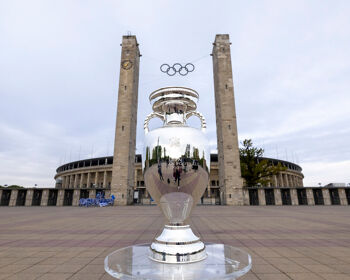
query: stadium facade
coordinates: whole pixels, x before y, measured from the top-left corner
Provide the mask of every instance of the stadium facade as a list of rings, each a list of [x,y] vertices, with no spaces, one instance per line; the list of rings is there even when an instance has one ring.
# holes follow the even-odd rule
[[[110,194],[112,178],[113,156],[81,160],[65,164],[59,167],[55,177],[57,189],[82,189],[90,191],[95,190],[106,191]],[[303,188],[303,176],[301,167],[293,163],[275,159],[267,158],[269,162],[275,165],[279,163],[287,169],[273,176],[270,183],[265,187],[294,188]],[[224,204],[222,191],[220,188],[218,166],[218,158],[217,154],[211,154],[210,173],[207,189],[201,199],[200,203],[205,204]],[[145,187],[142,171],[142,160],[141,155],[135,155],[134,181],[132,190],[133,196],[133,203],[142,204],[151,204],[152,200]]]

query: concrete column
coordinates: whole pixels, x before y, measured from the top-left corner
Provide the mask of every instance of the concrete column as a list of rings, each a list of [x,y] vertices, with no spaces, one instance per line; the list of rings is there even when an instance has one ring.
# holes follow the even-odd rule
[[[81,173],[80,182],[80,188],[83,188],[83,185],[84,173]]]
[[[64,194],[64,190],[59,190],[58,193],[57,197],[57,201],[56,206],[63,206]]]
[[[9,206],[15,206],[16,204],[17,197],[18,193],[18,190],[14,190],[14,188],[11,192],[10,200],[9,202]]]
[[[74,177],[74,181],[73,188],[77,188],[77,178],[78,174],[75,174]]]
[[[244,205],[243,196],[243,189],[241,188],[234,188],[236,189],[231,189],[231,193],[230,193],[225,197],[226,201],[226,205]]]
[[[87,188],[90,188],[90,178],[91,176],[89,171],[87,174]]]
[[[64,176],[63,177],[62,188],[66,188],[67,186],[67,181],[68,179],[66,175]]]
[[[103,188],[106,188],[107,186],[107,171],[104,171],[103,180]],[[136,184],[135,185],[136,187]]]
[[[331,205],[331,203],[329,190],[328,188],[326,189],[322,189],[322,192],[324,201],[324,205]]]
[[[287,186],[286,181],[286,174],[282,174],[282,187],[286,187]]]
[[[95,175],[95,182],[94,185],[95,183],[95,188],[97,188],[98,184],[98,172],[96,172]]]
[[[283,177],[282,173],[279,173],[278,178],[278,187],[283,187],[283,180],[282,175]]]
[[[273,178],[274,182],[274,187],[277,187],[278,185],[277,175],[273,175],[274,180]]]
[[[72,175],[68,175],[68,183],[67,188],[71,188],[72,184]]]
[[[265,192],[265,190],[263,189],[258,189],[258,195],[259,205],[266,205]]]
[[[243,201],[244,205],[250,205],[249,197],[249,193],[248,189],[244,188],[246,189],[243,189]]]
[[[27,192],[26,197],[25,206],[32,206],[32,202],[33,196],[34,191],[30,189],[28,189]]]
[[[298,205],[298,201],[297,190],[295,188],[291,188],[290,191],[292,205]]]
[[[80,191],[80,190],[75,189],[73,193],[73,197],[72,206],[77,206],[79,205]]]
[[[107,187],[111,188],[112,174],[112,173],[110,170],[107,174]],[[143,174],[142,176],[142,181],[143,179]]]
[[[342,205],[348,205],[347,199],[346,196],[345,189],[338,189],[338,192],[341,206]]]
[[[209,180],[207,188],[208,198],[212,197],[211,196],[211,190],[210,186],[210,182]]]
[[[300,187],[299,179],[298,176],[295,176],[295,182],[297,187]]]
[[[308,205],[315,205],[313,193],[313,190],[311,189],[306,189],[307,199]]]
[[[289,187],[288,180],[288,174],[284,174],[284,187]]]
[[[47,206],[48,202],[48,200],[49,190],[47,189],[48,190],[43,190],[42,193],[41,206]]]
[[[276,188],[275,190],[274,188],[275,203],[275,205],[282,205],[281,193],[280,189]]]
[[[89,198],[96,198],[96,189],[93,189],[89,191]]]

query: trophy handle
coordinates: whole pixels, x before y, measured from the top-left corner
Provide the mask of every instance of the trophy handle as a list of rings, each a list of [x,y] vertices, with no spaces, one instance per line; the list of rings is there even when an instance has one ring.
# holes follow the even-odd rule
[[[163,115],[154,112],[148,115],[147,116],[144,122],[144,130],[146,135],[149,131],[149,126],[148,128],[149,121],[153,118],[157,117],[164,121],[164,119]]]
[[[194,112],[191,112],[186,115],[186,119],[190,118],[191,116],[195,116],[199,118],[201,122],[201,130],[204,132],[206,129],[206,121],[203,115],[197,111],[192,111]]]

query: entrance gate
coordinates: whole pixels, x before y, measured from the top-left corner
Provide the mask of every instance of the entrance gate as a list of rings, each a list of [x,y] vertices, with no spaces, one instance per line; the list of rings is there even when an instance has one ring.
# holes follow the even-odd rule
[[[87,199],[85,198],[89,198],[89,191],[87,190],[82,189],[81,191],[80,189],[80,200],[82,198]]]
[[[73,190],[65,190],[64,197],[63,206],[72,206],[73,196]]]
[[[32,206],[40,206],[41,204],[42,194],[42,190],[34,190],[33,195],[32,202]]]
[[[313,193],[314,197],[315,205],[324,205],[324,200],[323,198],[322,189],[313,189]]]
[[[307,198],[306,190],[304,189],[297,189],[298,203],[300,205],[308,205]]]
[[[291,202],[290,189],[281,189],[281,195],[282,201],[282,205],[289,205],[293,204]]]
[[[349,206],[350,204],[350,189],[345,189],[346,196],[348,204]]]
[[[48,204],[46,205],[51,206],[56,206],[57,202],[58,192],[58,190],[49,190]]]
[[[259,205],[258,192],[258,190],[256,189],[249,189],[249,197],[250,205]]]
[[[16,202],[16,206],[23,206],[25,205],[26,195],[27,194],[27,190],[18,190],[18,192]]]
[[[333,205],[340,205],[340,201],[338,189],[329,189],[330,197],[332,206]]]
[[[265,195],[266,205],[275,205],[275,203],[274,190],[272,189],[265,189]]]
[[[2,193],[1,199],[0,206],[9,206],[10,199],[11,195],[11,190],[3,190]]]

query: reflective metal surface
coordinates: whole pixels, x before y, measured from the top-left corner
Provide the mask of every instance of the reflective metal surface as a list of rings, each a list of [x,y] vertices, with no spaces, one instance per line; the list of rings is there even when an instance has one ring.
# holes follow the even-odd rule
[[[149,248],[150,244],[143,244],[124,248],[115,251],[105,258],[104,266],[107,273],[118,279],[128,280],[132,279],[137,280],[161,280],[165,279],[182,280],[200,280],[237,279],[248,272],[251,268],[251,259],[250,255],[239,249],[223,244],[206,244],[207,258],[200,262],[185,264],[167,264],[153,261],[148,258],[150,250]]]
[[[151,93],[150,100],[153,110],[151,114],[147,116],[144,126],[145,132],[145,147],[143,155],[143,168],[146,187],[151,196],[162,210],[170,225],[175,226],[180,226],[184,225],[191,212],[202,196],[208,184],[208,180],[210,157],[208,142],[205,135],[206,123],[204,117],[198,112],[196,103],[199,97],[198,93],[191,89],[180,87],[169,87],[160,89]],[[151,247],[153,254],[151,258],[158,261],[177,263],[199,261],[206,257],[204,244],[192,232],[190,228],[178,227],[178,234],[184,238],[188,235],[185,245],[171,245],[178,242],[182,244],[182,240],[174,240],[168,229],[164,229],[162,235],[169,238],[165,244],[157,237]],[[148,124],[153,117],[159,117],[164,122],[162,127],[149,131]],[[201,129],[189,127],[185,122],[192,116],[198,117],[201,122]]]

